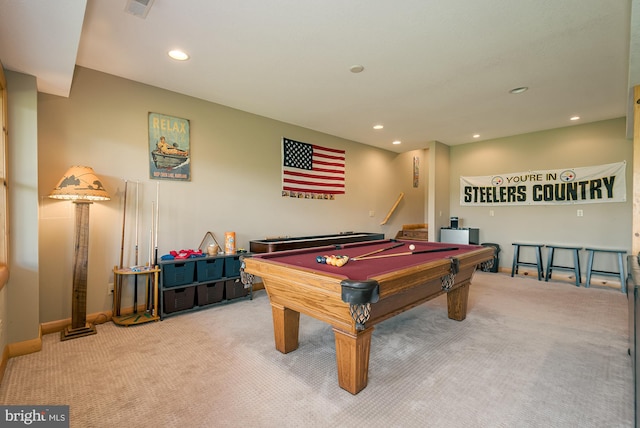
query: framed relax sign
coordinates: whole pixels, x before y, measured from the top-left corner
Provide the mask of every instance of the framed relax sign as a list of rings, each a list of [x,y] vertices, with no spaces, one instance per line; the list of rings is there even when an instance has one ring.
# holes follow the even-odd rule
[[[165,180],[190,181],[191,177],[190,172],[190,135],[189,120],[150,112],[148,117],[150,161],[150,178],[154,179]]]

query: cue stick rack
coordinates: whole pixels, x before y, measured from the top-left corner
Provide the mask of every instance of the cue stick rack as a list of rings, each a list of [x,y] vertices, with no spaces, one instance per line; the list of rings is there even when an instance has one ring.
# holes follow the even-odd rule
[[[112,314],[112,320],[115,324],[120,325],[127,326],[140,324],[148,322],[160,320],[158,309],[158,282],[160,270],[157,266],[153,267],[145,266],[134,269],[130,268],[121,268],[114,266],[113,272],[120,284],[125,278],[133,276],[135,278],[141,274],[145,280],[145,288],[148,292],[150,288],[153,300],[153,305],[150,311],[135,312],[124,314]],[[117,300],[122,298],[120,293]],[[118,302],[118,309],[120,306],[120,302]],[[149,300],[148,294],[146,299]]]
[[[159,190],[159,183],[156,190],[156,201],[152,201],[151,214],[152,226],[150,232],[149,255],[149,262],[144,265],[138,265],[139,206],[139,182],[136,182],[135,215],[135,265],[131,267],[123,267],[124,256],[127,204],[128,180],[124,179],[122,238],[119,265],[114,266],[113,271],[114,279],[113,310],[111,319],[115,324],[125,326],[135,325],[160,320],[159,305],[159,276],[161,269],[155,263],[153,259],[153,245],[155,238],[156,252],[157,256],[157,234],[158,212],[157,202]],[[130,279],[134,279],[134,304],[131,312],[122,313],[122,305],[123,285]],[[146,302],[141,312],[137,302],[138,281],[139,277],[143,279],[146,297]],[[154,226],[156,227],[154,235]]]

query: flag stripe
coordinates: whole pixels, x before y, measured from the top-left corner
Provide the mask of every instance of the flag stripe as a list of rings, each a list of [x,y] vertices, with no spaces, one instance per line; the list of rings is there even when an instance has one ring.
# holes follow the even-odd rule
[[[342,176],[336,175],[330,176],[332,175],[322,175],[305,173],[294,171],[286,171],[286,176],[289,177],[289,176],[296,177],[305,177],[311,179],[317,179],[336,180],[344,182],[344,178]]]
[[[283,138],[282,150],[283,156],[282,183],[282,189],[287,191],[326,194],[345,194],[345,151],[318,146]]]
[[[313,186],[313,184],[304,180],[296,180],[288,179],[284,182],[288,185],[293,185],[297,184],[298,185]],[[328,187],[333,188],[340,189],[344,187],[344,184],[340,183],[331,184],[329,183],[324,183],[323,182],[322,187]]]
[[[336,170],[339,171],[344,171],[344,164],[328,162],[318,161],[320,160],[316,160],[312,163],[315,165],[331,166],[336,167],[337,167]],[[316,169],[315,167],[312,169]]]
[[[312,145],[313,148],[319,150],[336,153],[338,153],[342,155],[342,158],[344,158],[345,151],[344,150],[328,148],[321,147],[316,145]]]

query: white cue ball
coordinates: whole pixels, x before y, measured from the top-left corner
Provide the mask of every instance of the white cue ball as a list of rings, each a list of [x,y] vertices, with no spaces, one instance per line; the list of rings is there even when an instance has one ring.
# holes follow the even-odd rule
[[[409,250],[413,251],[414,249],[415,251],[415,246],[416,245],[413,244],[409,245]]]

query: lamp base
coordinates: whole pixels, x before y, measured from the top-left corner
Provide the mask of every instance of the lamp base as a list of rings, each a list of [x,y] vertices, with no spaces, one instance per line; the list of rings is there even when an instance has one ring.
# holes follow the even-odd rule
[[[93,324],[87,324],[83,327],[75,328],[71,328],[71,326],[66,327],[61,333],[61,341],[63,341],[76,338],[81,337],[97,334],[97,330]]]

